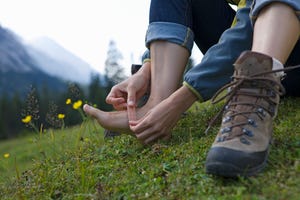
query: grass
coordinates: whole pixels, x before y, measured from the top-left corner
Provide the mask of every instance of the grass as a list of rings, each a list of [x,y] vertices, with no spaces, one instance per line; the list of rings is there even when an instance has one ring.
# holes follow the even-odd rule
[[[39,138],[31,136],[10,141],[0,142],[0,155],[9,152],[10,158],[0,158],[1,172],[0,189],[1,199],[231,199],[298,199],[300,191],[300,98],[294,99],[284,99],[281,103],[278,116],[275,121],[274,136],[268,164],[263,173],[254,177],[246,178],[228,179],[207,175],[204,169],[205,157],[218,129],[218,125],[213,126],[208,135],[204,134],[207,123],[216,113],[220,109],[219,105],[215,107],[208,104],[203,105],[197,104],[182,118],[174,129],[172,139],[168,142],[161,142],[152,146],[144,147],[132,137],[125,135],[103,140],[103,131],[99,126],[96,131],[92,122],[83,123],[80,127],[76,127],[59,131],[48,131]],[[19,168],[17,176],[15,168]]]
[[[103,143],[103,138],[100,133],[104,132],[102,128],[98,126],[95,128],[96,125],[90,122],[75,127],[69,128],[65,130],[55,130],[49,129],[40,134],[29,134],[24,137],[22,137],[5,141],[0,141],[0,172],[1,170],[0,179],[0,184],[10,178],[17,175],[17,172],[22,172],[30,168],[34,164],[39,161],[43,158],[55,157],[59,156],[67,151],[73,151],[80,147],[81,144],[89,142],[91,140],[100,144]],[[4,158],[4,155],[8,153],[10,158]]]

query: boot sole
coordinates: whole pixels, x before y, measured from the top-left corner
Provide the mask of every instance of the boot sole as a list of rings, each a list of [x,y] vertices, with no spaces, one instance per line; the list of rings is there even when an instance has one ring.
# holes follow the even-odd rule
[[[267,161],[262,164],[254,168],[245,169],[241,169],[231,164],[219,162],[214,162],[206,165],[206,173],[218,176],[228,177],[231,178],[240,176],[247,177],[253,176],[257,174],[263,170],[266,165]]]
[[[265,167],[267,163],[267,160],[269,152],[269,148],[265,151],[257,153],[251,153],[251,154],[233,150],[225,148],[212,148],[209,153],[207,159],[205,166],[206,168],[206,173],[226,177],[236,177],[240,176],[247,177],[255,175],[262,171]],[[248,165],[252,164],[252,166]]]

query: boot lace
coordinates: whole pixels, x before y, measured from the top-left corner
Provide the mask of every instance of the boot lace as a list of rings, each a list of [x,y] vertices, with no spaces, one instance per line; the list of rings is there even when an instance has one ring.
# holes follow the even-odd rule
[[[276,107],[278,103],[275,98],[278,94],[280,96],[285,93],[285,89],[280,82],[273,78],[264,76],[265,75],[278,72],[287,71],[300,67],[299,65],[276,70],[272,70],[254,74],[249,76],[235,75],[232,77],[233,81],[219,89],[212,98],[211,103],[215,104],[225,99],[226,99],[223,107],[210,122],[205,132],[206,135],[211,127],[220,116],[224,110],[224,115],[229,112],[223,120],[224,123],[231,121],[234,117],[238,116],[242,116],[246,119],[244,121],[232,123],[230,126],[227,126],[221,129],[221,133],[230,133],[234,127],[240,127],[242,131],[237,135],[229,134],[229,136],[218,138],[219,142],[221,142],[235,137],[241,135],[245,134],[251,137],[254,134],[249,130],[242,127],[245,125],[251,125],[255,127],[257,123],[253,119],[248,117],[254,112],[260,120],[263,120],[267,112],[273,117],[276,112]],[[237,96],[245,96],[263,99],[265,101],[253,101],[253,98],[247,98],[250,100],[238,101],[233,100]],[[261,89],[267,92],[258,93],[250,90],[243,90],[247,84],[247,88],[251,86],[256,89]],[[253,109],[248,109],[244,110],[236,109],[237,104],[238,105],[252,106]],[[267,102],[268,106],[265,104],[258,102]],[[222,95],[222,93],[227,90],[227,92]],[[244,142],[247,143],[246,139]]]

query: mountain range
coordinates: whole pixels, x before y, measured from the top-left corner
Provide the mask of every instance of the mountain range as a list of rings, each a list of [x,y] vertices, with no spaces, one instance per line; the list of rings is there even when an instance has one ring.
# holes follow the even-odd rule
[[[27,43],[26,47],[30,56],[34,58],[37,63],[42,71],[48,74],[63,79],[61,80],[72,81],[77,82],[85,84],[89,83],[91,73],[96,73],[89,64],[84,61],[72,53],[67,50],[51,39],[47,37],[41,37]]]
[[[26,43],[16,34],[10,30],[1,26],[0,27],[0,96],[5,95],[9,96],[15,93],[25,94],[30,85],[40,88],[47,86],[48,89],[55,91],[64,91],[68,82],[75,82],[81,84],[88,84],[91,74],[97,73],[91,66],[81,59],[61,46],[50,38],[43,37],[30,42],[31,43]]]

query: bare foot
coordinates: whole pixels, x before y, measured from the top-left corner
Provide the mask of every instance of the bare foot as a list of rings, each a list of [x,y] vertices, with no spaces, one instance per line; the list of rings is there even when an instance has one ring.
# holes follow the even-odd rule
[[[96,119],[101,126],[106,129],[113,131],[115,131],[128,134],[132,134],[134,133],[130,130],[127,110],[121,111],[117,111],[105,112],[86,104],[83,107],[84,112],[88,115]],[[146,105],[141,108],[136,109],[136,119],[140,119],[149,110],[149,106]]]
[[[134,135],[134,133],[130,130],[129,123],[128,113],[127,110],[106,112],[100,110],[89,105],[85,104],[83,107],[84,112],[88,115],[96,119],[101,126],[106,129],[113,131]],[[136,108],[136,115],[133,117],[137,120],[144,116],[147,112],[159,103],[159,101],[152,99],[154,98],[149,98],[146,104],[140,108]]]
[[[83,107],[84,112],[88,115],[96,119],[100,125],[104,128],[109,130],[114,131],[125,133],[129,133],[132,134],[132,132],[130,130],[128,123],[127,111],[119,111],[105,112],[86,104]]]

